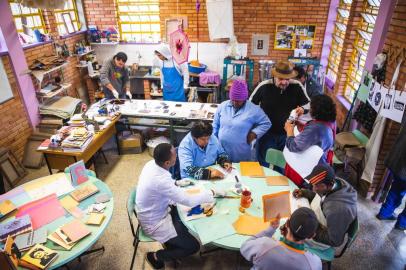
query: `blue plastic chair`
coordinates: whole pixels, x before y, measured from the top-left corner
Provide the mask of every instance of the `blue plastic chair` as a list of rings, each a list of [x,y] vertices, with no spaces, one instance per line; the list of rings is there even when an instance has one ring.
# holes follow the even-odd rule
[[[307,247],[308,251],[318,256],[322,261],[326,262],[329,270],[331,269],[331,264],[334,258],[340,258],[353,243],[357,236],[359,231],[359,224],[357,216],[355,219],[350,225],[347,231],[347,241],[344,246],[338,254],[335,254],[335,249],[332,247],[325,250],[322,250],[310,248]]]
[[[128,198],[126,207],[132,234],[134,239],[133,240],[133,245],[134,249],[131,263],[130,270],[132,270],[135,260],[137,250],[140,242],[156,242],[156,241],[147,236],[143,231],[137,219],[137,227],[135,227],[133,222],[133,218],[138,219],[137,218],[137,214],[135,210],[136,190],[136,186],[131,192]]]

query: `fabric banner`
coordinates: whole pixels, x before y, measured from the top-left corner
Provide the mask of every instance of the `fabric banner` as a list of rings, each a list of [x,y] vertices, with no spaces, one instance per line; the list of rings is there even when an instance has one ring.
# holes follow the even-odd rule
[[[234,36],[233,10],[233,5],[232,0],[207,0],[206,3],[208,22],[208,27],[210,40],[213,41],[214,39],[225,38],[230,38]]]

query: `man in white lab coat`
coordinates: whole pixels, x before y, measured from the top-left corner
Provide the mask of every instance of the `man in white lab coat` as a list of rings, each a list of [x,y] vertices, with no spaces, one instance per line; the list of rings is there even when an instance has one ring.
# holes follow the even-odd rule
[[[177,203],[191,207],[204,203],[212,203],[214,200],[213,196],[215,192],[209,191],[205,191],[198,194],[190,195],[181,188],[176,185],[174,180],[168,170],[176,163],[176,150],[171,144],[163,143],[157,146],[154,151],[154,160],[149,161],[144,167],[140,175],[137,188],[136,205],[136,210],[139,222],[142,228],[147,235],[165,245],[165,249],[147,253],[147,262],[155,269],[160,269],[164,267],[164,262],[178,259],[186,257],[195,253],[200,249],[200,244],[188,231],[179,218],[177,210],[170,206]]]

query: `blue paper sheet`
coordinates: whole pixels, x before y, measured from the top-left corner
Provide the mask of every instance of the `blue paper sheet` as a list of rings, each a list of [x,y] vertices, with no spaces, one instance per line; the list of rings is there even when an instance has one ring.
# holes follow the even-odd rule
[[[228,236],[235,234],[236,232],[229,220],[227,220],[227,215],[220,215],[206,218],[200,220],[194,224],[195,229],[198,234],[202,244],[203,245]]]

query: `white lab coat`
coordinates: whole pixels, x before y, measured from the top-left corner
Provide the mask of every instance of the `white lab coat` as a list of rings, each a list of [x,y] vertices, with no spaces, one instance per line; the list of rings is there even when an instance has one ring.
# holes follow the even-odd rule
[[[136,207],[137,216],[142,228],[146,234],[155,240],[164,243],[177,236],[169,211],[169,205],[177,203],[191,207],[204,203],[212,203],[214,200],[211,191],[205,191],[199,194],[190,195],[183,189],[175,185],[175,181],[169,172],[156,164],[154,160],[150,160],[144,167],[140,175],[137,188]]]

